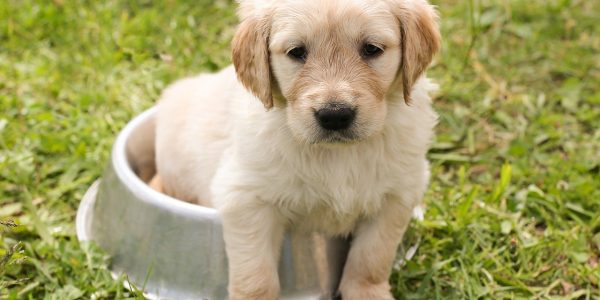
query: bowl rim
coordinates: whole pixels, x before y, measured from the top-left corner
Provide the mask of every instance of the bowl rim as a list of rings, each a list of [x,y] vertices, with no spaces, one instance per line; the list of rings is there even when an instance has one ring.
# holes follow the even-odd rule
[[[137,116],[127,123],[118,135],[111,151],[111,166],[119,180],[131,191],[138,200],[159,208],[178,214],[185,215],[195,218],[206,218],[221,222],[220,218],[216,209],[198,205],[180,200],[159,192],[153,189],[139,178],[133,171],[127,159],[126,151],[126,147],[128,139],[135,130],[144,122],[156,114],[157,108],[153,106]]]

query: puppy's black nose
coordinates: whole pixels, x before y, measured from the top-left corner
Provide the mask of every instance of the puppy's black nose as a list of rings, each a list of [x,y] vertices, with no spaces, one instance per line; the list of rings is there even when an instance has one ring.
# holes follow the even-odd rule
[[[332,103],[321,109],[315,112],[315,116],[317,119],[321,127],[328,130],[343,130],[349,128],[355,118],[356,114],[355,109],[352,108],[345,104]]]

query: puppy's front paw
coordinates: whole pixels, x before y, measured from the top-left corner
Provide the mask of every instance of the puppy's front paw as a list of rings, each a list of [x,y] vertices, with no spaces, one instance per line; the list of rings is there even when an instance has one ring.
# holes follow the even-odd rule
[[[278,299],[279,291],[279,284],[275,277],[264,273],[258,273],[246,278],[246,280],[233,280],[233,282],[229,284],[229,300],[274,300]]]
[[[355,282],[351,283],[349,282],[345,283],[343,282],[340,287],[340,292],[342,296],[342,300],[395,300],[391,293],[389,283],[385,282],[377,284],[371,284],[357,283]]]
[[[231,290],[229,294],[229,300],[274,300],[278,299],[278,293],[279,293],[278,289],[272,288],[261,288],[263,289],[258,289],[250,291],[246,290],[248,289]]]

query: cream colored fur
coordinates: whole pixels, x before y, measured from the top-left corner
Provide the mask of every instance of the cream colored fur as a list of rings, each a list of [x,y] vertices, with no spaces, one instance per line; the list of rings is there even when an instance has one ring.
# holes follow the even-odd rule
[[[158,176],[154,181],[167,193],[184,200],[217,208],[222,217],[230,271],[229,299],[277,299],[279,291],[277,268],[279,251],[284,231],[289,228],[320,232],[330,235],[351,235],[353,240],[340,287],[343,299],[392,299],[387,282],[396,252],[413,210],[420,202],[427,186],[429,174],[426,155],[437,119],[428,94],[436,86],[422,75],[440,45],[434,9],[425,0],[306,0],[257,1],[247,0],[240,3],[241,24],[233,43],[233,65],[215,74],[206,74],[176,82],[164,92],[158,106],[156,153]],[[319,130],[314,111],[331,101],[343,102],[356,108],[357,116],[348,136]],[[383,48],[383,54],[374,58],[361,58],[360,51],[365,43],[372,43]],[[285,53],[296,46],[305,46],[308,52],[305,63],[292,59]]]

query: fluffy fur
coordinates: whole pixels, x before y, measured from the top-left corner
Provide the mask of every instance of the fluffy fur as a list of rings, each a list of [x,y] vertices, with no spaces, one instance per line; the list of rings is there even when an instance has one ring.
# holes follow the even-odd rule
[[[343,299],[392,299],[387,282],[395,254],[413,210],[420,202],[428,183],[429,172],[426,156],[437,117],[431,106],[428,93],[436,87],[422,75],[439,47],[440,39],[434,9],[425,0],[308,0],[254,1],[239,1],[241,23],[232,44],[234,65],[214,74],[206,74],[178,81],[164,92],[158,106],[156,146],[157,177],[152,181],[154,187],[180,199],[217,208],[222,216],[230,271],[229,299],[277,299],[279,291],[277,268],[279,250],[284,232],[288,228],[322,232],[329,235],[352,235],[353,240],[340,287]],[[356,110],[356,118],[349,129],[335,132],[320,128],[314,113],[332,102],[345,104]],[[365,57],[361,52],[365,44],[372,44],[384,50],[379,56]],[[306,61],[293,60],[287,53],[295,47],[306,47]]]

